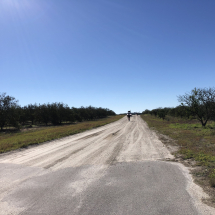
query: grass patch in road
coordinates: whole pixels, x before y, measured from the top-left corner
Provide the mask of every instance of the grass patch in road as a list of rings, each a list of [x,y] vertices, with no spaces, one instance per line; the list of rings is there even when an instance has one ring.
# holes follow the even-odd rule
[[[173,117],[168,116],[166,120],[163,120],[153,116],[149,115],[142,115],[143,120],[147,122],[148,126],[155,129],[160,133],[166,135],[175,140],[177,144],[180,148],[175,157],[180,156],[184,160],[195,160],[197,166],[203,167],[207,170],[204,176],[206,180],[210,181],[211,186],[215,186],[215,124],[213,121],[209,122],[205,128],[201,126],[201,124],[196,120],[184,119]]]
[[[93,121],[88,121],[70,125],[55,126],[49,127],[38,128],[38,129],[22,132],[14,133],[1,133],[0,136],[0,153],[2,153],[20,148],[24,148],[30,146],[28,145],[39,144],[48,141],[60,138],[78,133],[94,128],[99,127],[118,120],[125,116],[119,115]]]

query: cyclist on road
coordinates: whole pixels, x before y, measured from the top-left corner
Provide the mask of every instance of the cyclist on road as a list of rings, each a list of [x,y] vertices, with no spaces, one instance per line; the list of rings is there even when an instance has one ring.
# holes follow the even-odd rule
[[[131,111],[128,111],[127,116],[129,122],[130,120],[131,115],[132,117]]]

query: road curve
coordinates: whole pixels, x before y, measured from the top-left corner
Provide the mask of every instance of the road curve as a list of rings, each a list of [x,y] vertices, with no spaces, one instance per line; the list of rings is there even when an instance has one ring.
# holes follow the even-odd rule
[[[115,214],[119,215],[132,214],[156,215],[161,214],[172,214],[176,215],[193,214],[215,214],[215,210],[201,203],[201,198],[208,198],[198,186],[193,183],[188,171],[184,166],[171,162],[167,161],[173,157],[168,150],[158,139],[155,133],[150,130],[145,122],[138,116],[134,116],[129,123],[125,117],[116,122],[95,129],[40,145],[0,155],[0,214],[45,215],[49,214],[52,215],[90,214],[103,215]]]

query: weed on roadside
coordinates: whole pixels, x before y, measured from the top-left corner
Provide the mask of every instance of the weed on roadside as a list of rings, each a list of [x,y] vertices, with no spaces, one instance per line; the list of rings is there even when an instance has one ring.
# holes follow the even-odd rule
[[[215,169],[213,169],[210,174],[209,176],[210,178],[210,185],[213,187],[215,187]]]
[[[192,167],[191,174],[192,172],[195,182],[203,188],[206,193],[208,193],[211,198],[203,201],[207,204],[215,208],[215,122],[211,121],[207,123],[207,126],[203,127],[201,125],[197,120],[193,119],[192,120],[188,119],[180,118],[169,116],[167,120],[162,120],[156,117],[149,115],[142,115],[143,120],[147,122],[148,126],[162,135],[158,136],[167,136],[174,140],[168,142],[164,141],[163,143],[170,144],[173,142],[178,145],[178,151],[174,153],[175,155],[175,160],[183,163],[184,165]]]
[[[159,118],[149,115],[142,115],[142,118],[147,122],[149,126],[155,128],[159,132],[165,135],[167,135],[171,138],[175,140],[180,148],[178,152],[184,160],[191,159],[195,160],[197,165],[202,166],[208,167],[211,173],[215,167],[215,124],[213,121],[209,122],[206,127],[202,127],[200,123],[197,120],[193,119],[192,120],[188,119],[173,117],[168,117],[169,120],[160,120]],[[209,179],[209,174],[207,176]]]

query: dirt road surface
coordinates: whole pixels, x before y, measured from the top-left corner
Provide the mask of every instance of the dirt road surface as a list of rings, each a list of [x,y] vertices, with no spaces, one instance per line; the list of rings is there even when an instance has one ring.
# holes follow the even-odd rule
[[[167,161],[173,157],[168,150],[158,139],[155,133],[149,129],[146,123],[138,116],[132,116],[130,123],[125,117],[118,121],[102,127],[40,145],[0,155],[0,214],[5,215],[9,214],[14,215],[18,214],[27,215],[65,215],[78,214],[83,215],[87,214],[98,215],[155,215],[166,214],[178,215],[215,214],[215,209],[201,203],[201,198],[208,198],[201,188],[194,184],[187,168],[179,163]]]

